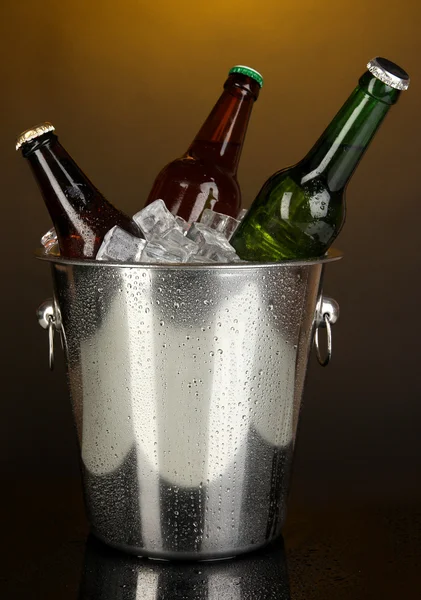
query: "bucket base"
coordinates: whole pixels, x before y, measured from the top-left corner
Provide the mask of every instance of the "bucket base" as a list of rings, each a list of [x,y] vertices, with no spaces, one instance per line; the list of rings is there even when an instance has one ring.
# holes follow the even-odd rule
[[[181,561],[214,562],[222,560],[228,560],[244,554],[248,554],[262,549],[268,546],[281,537],[281,533],[263,543],[252,545],[246,547],[236,548],[218,552],[189,552],[167,551],[151,551],[134,546],[130,546],[109,541],[99,534],[92,528],[91,533],[103,543],[115,549],[129,554],[147,558],[154,560],[171,561]]]

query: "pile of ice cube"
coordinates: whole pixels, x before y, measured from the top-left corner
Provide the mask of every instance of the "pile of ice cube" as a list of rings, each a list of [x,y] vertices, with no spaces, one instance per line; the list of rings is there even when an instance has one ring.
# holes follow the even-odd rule
[[[174,215],[167,209],[163,200],[158,199],[135,214],[133,218],[143,233],[145,240],[134,236],[115,225],[105,236],[103,242],[96,255],[96,260],[105,261],[146,263],[224,263],[239,262],[240,260],[229,240],[247,211],[242,209],[237,219],[205,208],[199,221],[190,225],[182,218]],[[51,232],[43,237],[42,243],[44,247],[52,242]]]

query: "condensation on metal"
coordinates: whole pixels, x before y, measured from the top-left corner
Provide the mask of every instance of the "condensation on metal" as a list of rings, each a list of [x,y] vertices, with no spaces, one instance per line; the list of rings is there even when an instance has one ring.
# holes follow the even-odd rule
[[[256,549],[279,535],[284,518],[286,496],[300,404],[314,324],[324,262],[340,258],[337,253],[323,261],[289,262],[272,265],[240,265],[196,267],[105,265],[56,259],[51,260],[56,302],[60,312],[71,397],[80,445],[88,516],[95,535],[112,545],[130,552],[163,558],[221,558]]]

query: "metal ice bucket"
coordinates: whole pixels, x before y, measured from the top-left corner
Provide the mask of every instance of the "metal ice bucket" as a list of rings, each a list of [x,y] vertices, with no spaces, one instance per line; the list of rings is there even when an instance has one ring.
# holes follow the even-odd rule
[[[108,544],[128,552],[160,558],[205,559],[237,555],[261,547],[278,536],[284,519],[286,497],[301,397],[313,334],[324,324],[328,333],[328,348],[331,352],[330,325],[338,316],[337,303],[321,295],[323,265],[341,257],[334,250],[325,259],[271,264],[243,263],[226,265],[133,265],[66,260],[51,256],[40,256],[51,263],[55,298],[43,304],[37,313],[41,324],[49,330],[51,362],[54,331],[59,330],[65,352],[69,385],[80,446],[86,506],[93,534]]]

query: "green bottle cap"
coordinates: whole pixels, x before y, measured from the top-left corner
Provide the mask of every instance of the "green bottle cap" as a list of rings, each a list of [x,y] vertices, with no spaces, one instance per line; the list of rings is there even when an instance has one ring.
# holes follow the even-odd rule
[[[238,73],[245,75],[253,79],[259,84],[260,88],[263,86],[263,78],[261,74],[257,71],[249,67],[242,65],[236,65],[230,69],[229,74]]]

